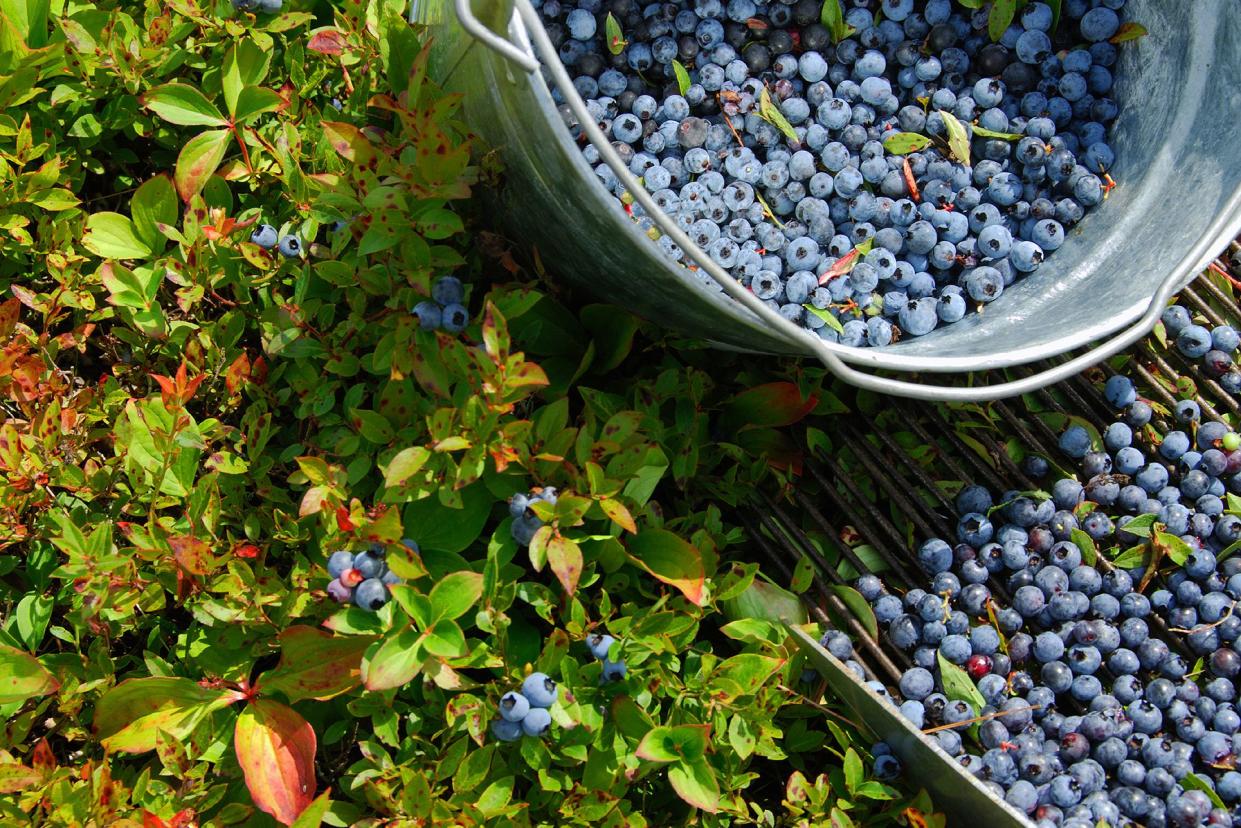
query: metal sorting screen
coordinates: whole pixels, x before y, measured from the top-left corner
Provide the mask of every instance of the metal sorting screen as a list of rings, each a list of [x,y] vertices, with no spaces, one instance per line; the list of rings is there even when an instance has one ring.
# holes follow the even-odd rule
[[[962,429],[955,413],[977,417],[979,406],[954,407],[884,398],[881,407],[907,431],[905,444],[884,427],[866,428],[855,412],[806,421],[796,438],[804,455],[802,476],[783,499],[762,491],[741,515],[756,554],[788,582],[800,560],[807,558],[814,564],[811,585],[803,596],[815,621],[847,631],[867,676],[893,688],[912,659],[889,641],[883,630],[874,638],[832,588],[851,583],[858,573],[876,571],[895,594],[930,584],[914,558],[916,545],[931,536],[954,540],[957,516],[952,497],[936,482],[979,482],[995,492],[1040,489],[1010,456],[1005,444],[1014,439],[1024,450],[1059,462],[1058,435],[1036,412],[1087,421],[1101,432],[1117,416],[1101,394],[1102,381],[1114,372],[1105,364],[1056,386],[1016,399],[986,405],[994,429]],[[959,819],[985,817],[1005,826],[1033,824],[983,786],[879,696],[801,630],[792,629],[793,637],[854,718],[890,744],[905,766],[907,778],[931,791],[938,807]],[[1185,358],[1173,347],[1164,348],[1152,335],[1129,351],[1122,372],[1143,386],[1148,398],[1172,408],[1192,381],[1204,421],[1226,414],[1241,417],[1239,402],[1204,371],[1198,361]],[[1178,296],[1178,302],[1215,325],[1241,323],[1241,308],[1219,285],[1241,286],[1241,275],[1219,260]],[[1146,619],[1155,631],[1192,661],[1183,636],[1153,614]],[[986,583],[999,604],[1008,606],[1010,595],[994,575]],[[812,428],[829,437],[831,448],[809,437]],[[1101,555],[1095,565],[1104,570],[1111,564]],[[1010,369],[1011,376],[1040,368]],[[1241,253],[1241,244],[1231,243],[1231,253]],[[835,548],[825,551],[824,538]],[[911,436],[919,448],[910,450]]]

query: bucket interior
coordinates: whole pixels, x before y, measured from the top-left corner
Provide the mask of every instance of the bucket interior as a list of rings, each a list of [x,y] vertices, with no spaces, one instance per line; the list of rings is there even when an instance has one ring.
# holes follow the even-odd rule
[[[1148,28],[1148,36],[1122,45],[1116,71],[1116,97],[1121,113],[1108,138],[1118,156],[1112,174],[1119,185],[1070,232],[1065,244],[1032,275],[1017,281],[983,311],[921,337],[908,337],[883,349],[827,345],[849,362],[870,367],[912,371],[967,371],[1022,364],[1063,353],[1114,333],[1139,317],[1165,278],[1186,282],[1241,228],[1241,148],[1232,132],[1236,112],[1241,110],[1241,8],[1228,0],[1201,0],[1189,5],[1129,0],[1126,16]],[[507,186],[495,194],[513,237],[538,247],[542,261],[559,276],[665,326],[730,347],[756,351],[809,354],[808,332],[774,330],[683,266],[669,261],[624,212],[587,164],[540,76],[528,77],[476,43],[454,62],[452,84],[464,92],[467,119],[489,145],[502,150],[507,167]],[[515,15],[508,35],[528,47],[528,34]]]

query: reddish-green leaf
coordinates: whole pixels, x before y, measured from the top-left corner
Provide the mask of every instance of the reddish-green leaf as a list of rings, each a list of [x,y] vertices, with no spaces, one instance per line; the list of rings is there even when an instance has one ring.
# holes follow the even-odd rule
[[[1113,44],[1117,44],[1138,39],[1147,35],[1148,31],[1143,25],[1134,21],[1129,21],[1122,24],[1116,33],[1109,41]]]
[[[719,426],[723,434],[732,434],[744,428],[759,427],[778,427],[798,422],[814,409],[818,402],[817,396],[803,397],[799,388],[791,382],[774,382],[743,391],[726,403],[720,415]]]
[[[712,813],[718,812],[720,795],[718,784],[713,770],[704,756],[692,761],[680,761],[668,768],[668,778],[675,792],[687,803],[702,810]]]
[[[903,155],[918,151],[929,145],[932,141],[926,136],[911,132],[898,132],[891,135],[883,141],[884,148],[890,153],[896,155]]]
[[[618,500],[611,498],[602,498],[599,502],[600,507],[609,518],[619,526],[633,534],[637,534],[637,526],[629,510]]]
[[[673,533],[662,529],[648,529],[630,539],[628,546],[630,558],[654,577],[679,589],[689,601],[701,607],[703,599],[704,571],[701,555],[696,548]]]
[[[196,136],[186,143],[178,156],[175,172],[175,179],[177,190],[183,201],[188,202],[202,190],[221,162],[231,133],[223,129],[206,131]]]
[[[565,591],[570,596],[574,594],[582,572],[583,564],[583,557],[580,546],[574,541],[557,533],[549,539],[546,548],[546,552],[548,564],[557,577]]]
[[[237,719],[234,734],[235,751],[253,801],[261,809],[286,826],[292,824],[314,799],[316,785],[314,763],[317,744],[313,728],[293,709],[279,702],[261,698],[252,701]]]
[[[179,677],[145,677],[125,680],[104,694],[95,709],[93,728],[107,750],[139,753],[155,749],[158,731],[162,731],[182,740],[189,735],[206,714],[230,704],[239,699],[237,691],[206,688],[188,679]]]
[[[325,135],[334,149],[345,159],[356,164],[364,164],[374,157],[374,149],[370,142],[355,125],[342,122],[323,121],[322,125]]]
[[[179,83],[168,83],[150,90],[143,98],[143,104],[163,119],[171,123],[186,126],[209,126],[220,127],[228,125],[228,121],[201,91],[191,85]]]
[[[19,764],[7,764],[0,764],[0,794],[10,794],[19,792],[35,785],[42,780],[43,774],[29,767]]]
[[[362,656],[371,643],[376,640],[374,636],[335,636],[308,626],[297,625],[280,632],[281,659],[278,665],[260,678],[259,685],[265,691],[280,691],[292,702],[310,698],[325,700],[346,692],[360,683]]]
[[[24,701],[59,690],[60,683],[39,662],[34,656],[22,650],[4,645],[0,645],[0,704]]]

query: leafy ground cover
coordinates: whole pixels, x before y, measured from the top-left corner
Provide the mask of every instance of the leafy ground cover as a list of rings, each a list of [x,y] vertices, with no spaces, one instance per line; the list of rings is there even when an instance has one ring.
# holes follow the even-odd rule
[[[425,75],[425,37],[404,22],[402,2],[296,3],[279,15],[237,13],[227,1],[58,2],[4,2],[0,44],[0,246],[0,406],[0,822],[16,825],[397,825],[942,824],[928,803],[868,777],[867,738],[794,688],[803,670],[777,619],[802,620],[800,604],[757,571],[730,510],[760,482],[792,473],[798,461],[780,426],[840,407],[818,371],[718,355],[664,340],[620,309],[578,302],[541,278],[536,257],[492,234],[471,214],[471,192],[503,173],[455,120],[457,103]],[[326,596],[330,552],[381,546],[400,583],[379,613],[339,607]],[[546,736],[499,744],[488,730],[499,698],[532,671],[547,672],[561,688]],[[410,310],[449,272],[464,279],[472,321],[460,336],[422,330]],[[513,542],[507,499],[549,485],[561,494],[527,550]],[[617,638],[629,673],[605,684],[585,639],[604,630]],[[249,241],[259,223],[302,239],[303,256],[284,257]]]

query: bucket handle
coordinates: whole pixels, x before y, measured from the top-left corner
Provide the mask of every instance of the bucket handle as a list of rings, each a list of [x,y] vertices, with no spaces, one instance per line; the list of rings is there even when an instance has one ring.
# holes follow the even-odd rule
[[[557,54],[530,0],[514,0],[514,14],[521,18],[533,48],[540,57],[550,79],[578,121],[582,131],[614,174],[657,226],[676,243],[693,262],[737,302],[791,341],[802,341],[835,376],[857,387],[904,398],[946,402],[982,402],[1022,395],[1070,377],[1127,347],[1148,333],[1186,274],[1179,269],[1169,274],[1156,291],[1142,316],[1127,328],[1096,347],[1068,361],[1024,378],[985,386],[942,386],[878,376],[853,368],[836,351],[845,346],[832,347],[807,329],[801,328],[774,311],[713,260],[657,205],[651,195],[629,170],[589,112]],[[473,16],[468,0],[456,0],[456,9],[464,28],[490,48],[525,68],[538,61],[484,27]],[[1209,234],[1199,242],[1199,258],[1208,257]]]
[[[502,37],[496,34],[475,16],[471,4],[471,0],[454,0],[456,14],[461,25],[465,31],[481,43],[517,65],[527,73],[536,73],[539,68],[539,63],[534,57]]]

